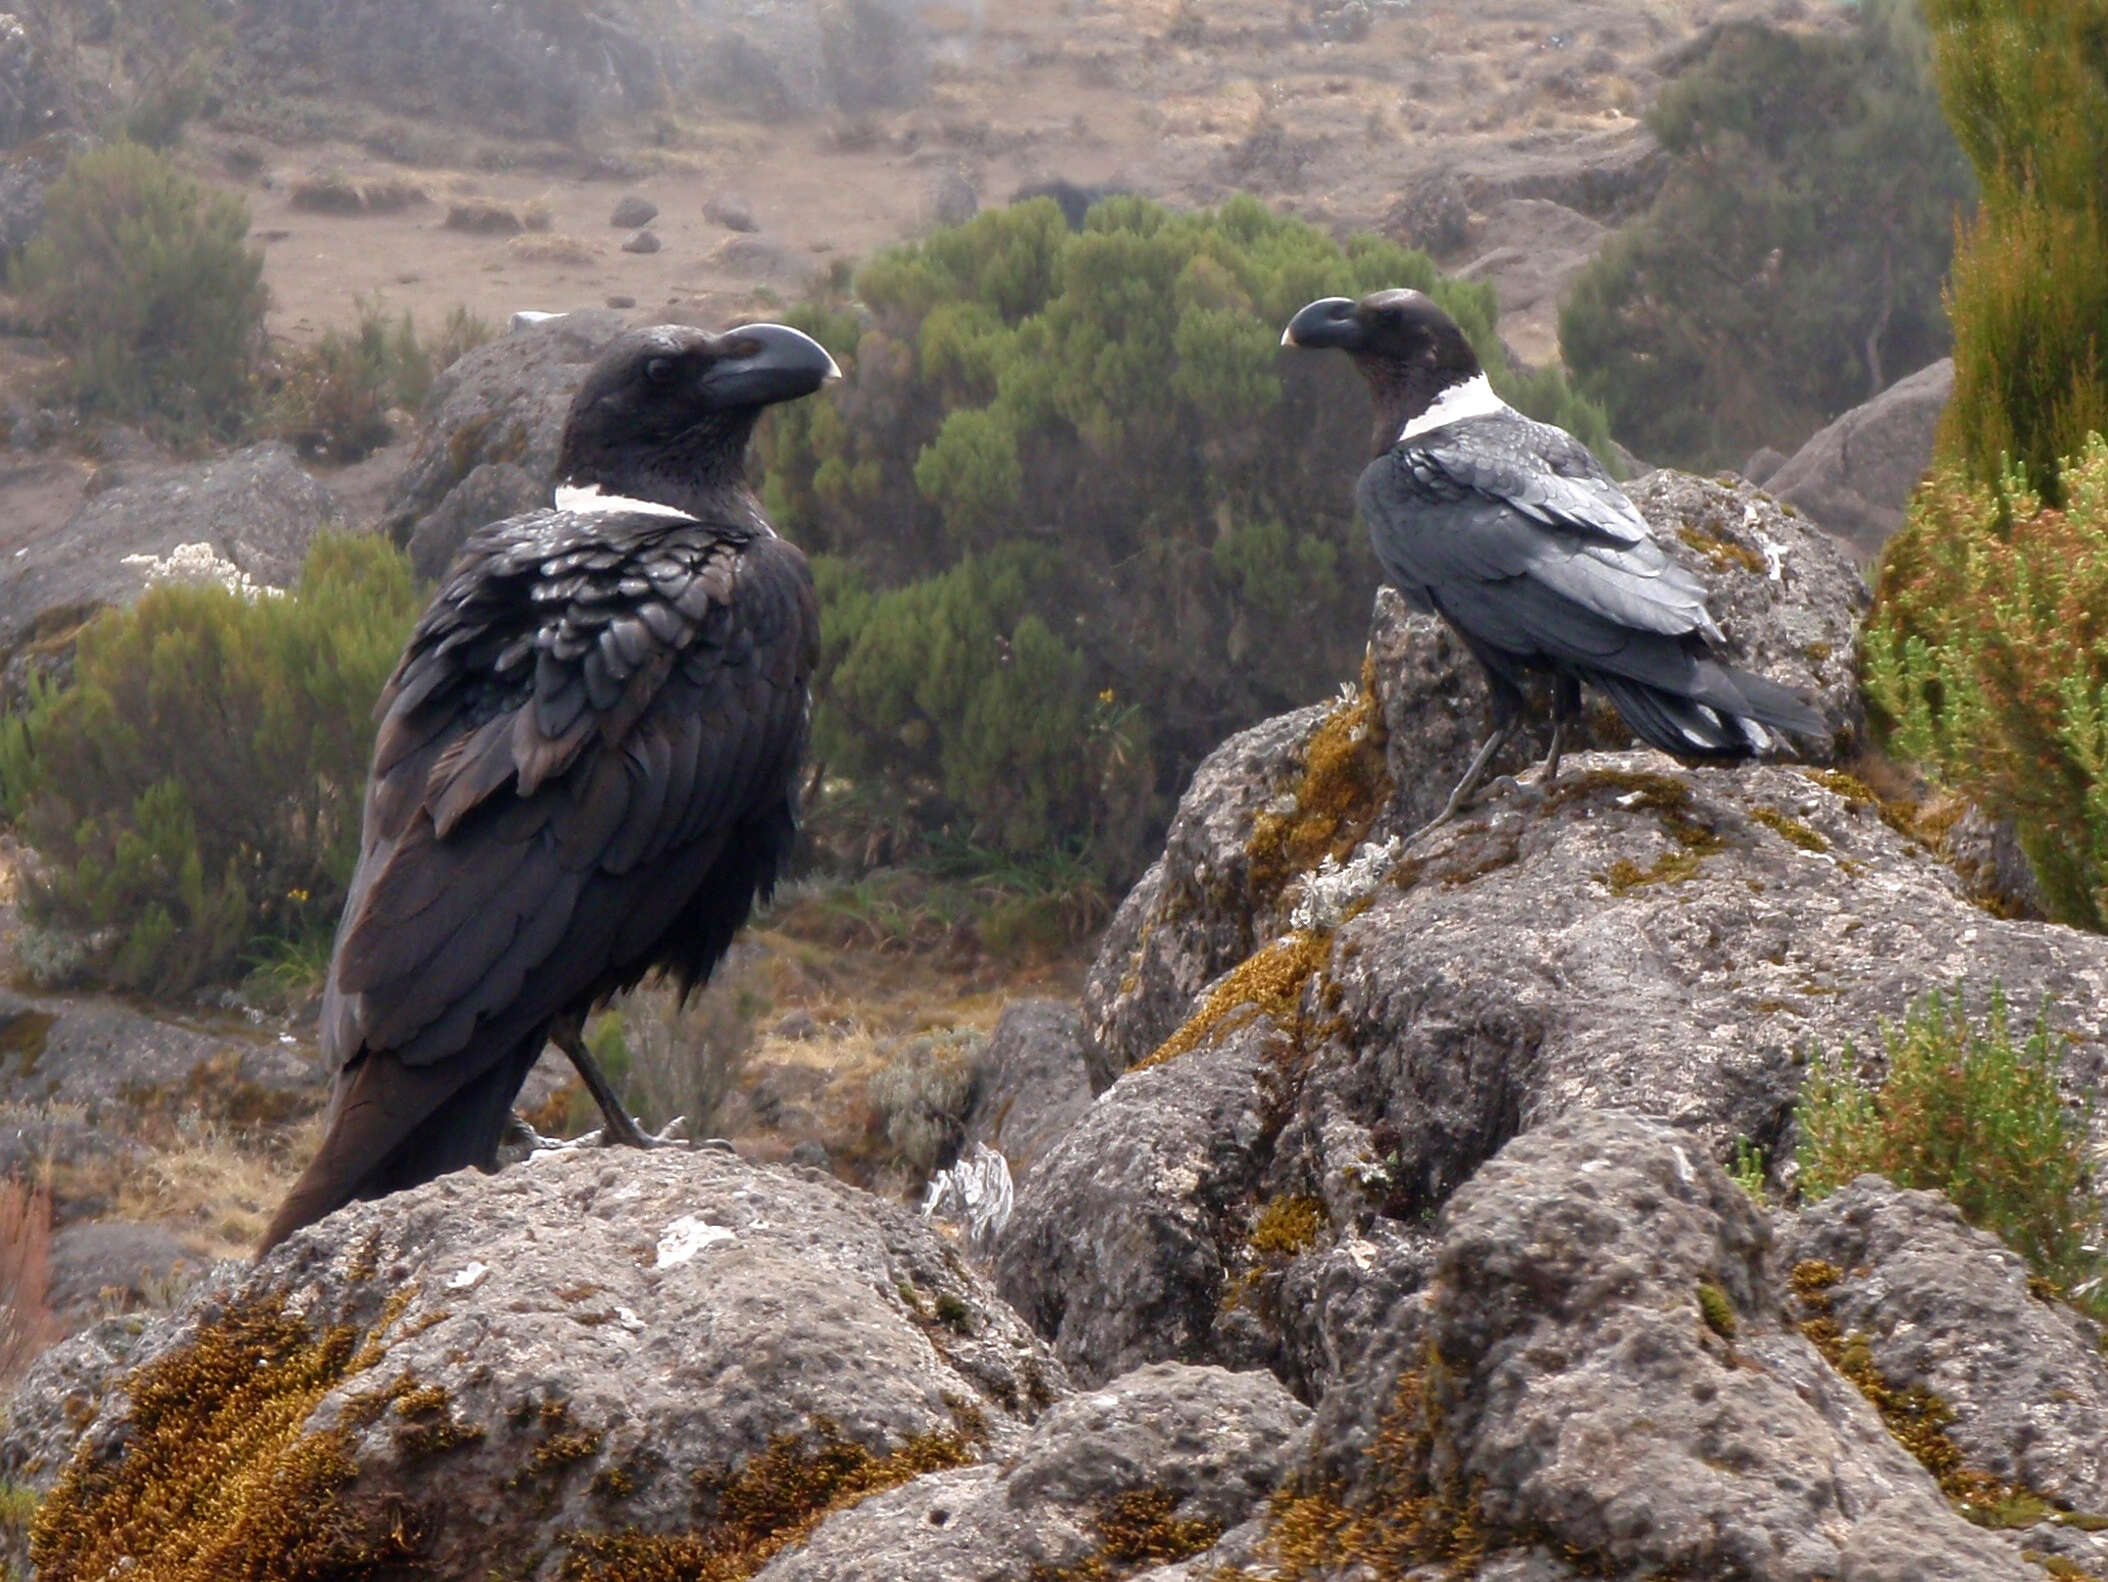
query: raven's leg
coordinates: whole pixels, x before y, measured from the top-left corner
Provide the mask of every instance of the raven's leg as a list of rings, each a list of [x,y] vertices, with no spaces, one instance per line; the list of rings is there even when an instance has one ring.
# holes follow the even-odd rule
[[[1490,675],[1493,731],[1484,742],[1438,815],[1407,839],[1409,845],[1450,821],[1466,805],[1485,777],[1495,757],[1506,744],[1516,730],[1521,694],[1499,675]]]
[[[1549,747],[1536,783],[1540,788],[1549,787],[1556,779],[1565,744],[1565,736],[1570,724],[1578,723],[1581,716],[1580,684],[1577,679],[1564,673],[1554,675],[1552,692],[1553,727]]]
[[[582,1019],[575,1014],[558,1018],[551,1028],[549,1037],[569,1059],[602,1113],[605,1125],[600,1139],[606,1145],[619,1144],[640,1148],[675,1145],[678,1139],[664,1135],[654,1136],[644,1133],[624,1108],[611,1083],[589,1051],[582,1038]],[[669,1125],[664,1131],[672,1132],[675,1126]]]

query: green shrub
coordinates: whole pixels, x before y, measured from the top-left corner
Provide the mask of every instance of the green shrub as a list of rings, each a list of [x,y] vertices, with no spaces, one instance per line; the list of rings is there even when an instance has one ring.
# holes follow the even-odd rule
[[[50,190],[44,227],[15,264],[11,279],[29,312],[70,360],[70,390],[82,410],[181,434],[207,430],[230,436],[240,429],[249,409],[254,367],[262,346],[266,290],[261,281],[263,258],[243,245],[250,218],[240,197],[204,188],[151,149],[126,141],[75,156]]]
[[[295,591],[251,600],[217,586],[158,586],[129,611],[103,613],[81,632],[71,684],[34,690],[27,710],[0,723],[0,794],[40,859],[28,899],[34,921],[86,933],[95,943],[87,973],[112,985],[166,994],[237,975],[248,953],[281,954],[284,942],[312,942],[332,929],[357,852],[360,811],[374,728],[370,711],[421,606],[405,560],[385,539],[327,536],[317,540]]]
[[[2062,501],[2061,463],[2080,454],[2090,433],[2108,431],[2108,206],[2104,206],[2100,172],[2108,168],[2108,0],[1925,0],[1937,47],[1938,75],[1947,112],[1983,186],[1983,204],[1956,257],[1948,301],[1955,337],[1956,389],[1942,421],[1941,450],[1988,486],[2010,465],[2022,465],[2035,486],[2053,503]]]
[[[290,365],[273,399],[272,426],[307,454],[348,462],[360,459],[395,437],[387,413],[397,407],[413,411],[422,406],[438,373],[466,351],[493,338],[495,329],[459,305],[451,310],[436,341],[421,341],[409,310],[391,318],[377,297],[355,299],[358,319],[351,332],[332,329]]]
[[[1654,461],[1699,468],[1736,466],[1763,444],[1790,449],[1819,425],[1947,350],[1939,286],[1952,249],[1955,214],[1970,198],[1969,168],[1939,112],[1925,34],[1910,0],[1865,0],[1850,33],[1789,32],[1749,22],[1723,26],[1648,115],[1671,160],[1666,180],[1649,211],[1619,233],[1577,281],[1561,316],[1561,349],[1578,385],[1605,405],[1620,439]]]
[[[1359,663],[1377,570],[1351,514],[1351,481],[1368,455],[1365,396],[1344,360],[1281,353],[1280,326],[1310,298],[1404,284],[1432,292],[1459,320],[1509,397],[1607,448],[1604,419],[1554,375],[1519,380],[1500,351],[1490,288],[1440,279],[1426,257],[1368,237],[1342,244],[1247,197],[1190,215],[1127,196],[1099,204],[1076,233],[1046,199],[991,212],[875,257],[855,276],[855,303],[827,295],[792,314],[842,359],[850,377],[820,398],[779,410],[762,435],[766,499],[779,524],[815,555],[825,626],[815,753],[829,772],[816,830],[869,847],[872,824],[1012,853],[1079,852],[1115,878],[1134,873],[1197,760],[1235,729],[1327,693]]]
[[[2108,572],[2108,445],[2096,434],[2062,467],[2066,509],[2048,507],[2017,471],[1985,488],[1951,465],[1939,467],[1913,500],[1904,528],[1885,547],[1862,645],[1862,681],[1874,725],[1887,751],[1915,762],[2014,826],[2054,917],[2096,930],[2108,923]]]
[[[1947,1194],[1970,1222],[1995,1234],[2073,1301],[2108,1315],[2101,1204],[2090,1189],[2087,1117],[2066,1105],[2058,1089],[2064,1047],[2042,1019],[2016,1048],[2002,994],[1994,994],[1987,1018],[1972,1027],[1958,1000],[1933,993],[1910,1010],[1901,1028],[1885,1028],[1886,1066],[1878,1086],[1868,1084],[1849,1041],[1840,1057],[1812,1068],[1797,1110],[1801,1196],[1813,1203],[1865,1173],[1880,1174],[1899,1186]]]

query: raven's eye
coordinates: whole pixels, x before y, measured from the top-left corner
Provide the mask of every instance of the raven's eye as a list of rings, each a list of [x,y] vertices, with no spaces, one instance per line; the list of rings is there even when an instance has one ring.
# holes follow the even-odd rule
[[[676,374],[675,362],[669,357],[655,357],[647,361],[644,367],[644,374],[647,381],[655,386],[664,386],[673,382]]]

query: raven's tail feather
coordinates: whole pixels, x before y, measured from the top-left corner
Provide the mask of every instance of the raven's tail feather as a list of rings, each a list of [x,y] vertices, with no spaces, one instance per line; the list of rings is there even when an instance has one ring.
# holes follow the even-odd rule
[[[463,1082],[458,1059],[411,1066],[384,1052],[365,1055],[341,1076],[330,1106],[325,1138],[257,1244],[258,1258],[295,1231],[360,1198],[372,1198],[413,1186],[464,1167],[493,1168],[516,1094],[547,1040],[547,1026],[537,1026],[527,1038]]]
[[[1609,697],[1627,724],[1647,743],[1671,755],[1686,759],[1730,761],[1746,758],[1772,745],[1766,727],[1797,735],[1820,736],[1826,730],[1820,715],[1796,691],[1754,674],[1702,660],[1700,696],[1666,690],[1633,678],[1595,671],[1586,677]]]

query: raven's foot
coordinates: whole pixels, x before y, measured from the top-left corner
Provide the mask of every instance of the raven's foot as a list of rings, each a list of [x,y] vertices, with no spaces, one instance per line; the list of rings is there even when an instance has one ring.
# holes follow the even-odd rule
[[[576,1151],[589,1148],[627,1146],[645,1149],[670,1147],[691,1148],[697,1145],[685,1135],[686,1117],[676,1117],[655,1133],[645,1133],[634,1119],[623,1116],[626,1129],[604,1125],[573,1138],[561,1139],[541,1136],[516,1117],[508,1134],[508,1141],[518,1134],[531,1139],[534,1152]]]
[[[1500,723],[1481,746],[1465,774],[1453,790],[1441,812],[1431,821],[1409,836],[1406,843],[1409,847],[1450,822],[1470,803],[1489,769],[1493,760],[1512,734],[1514,727],[1512,720]]]

